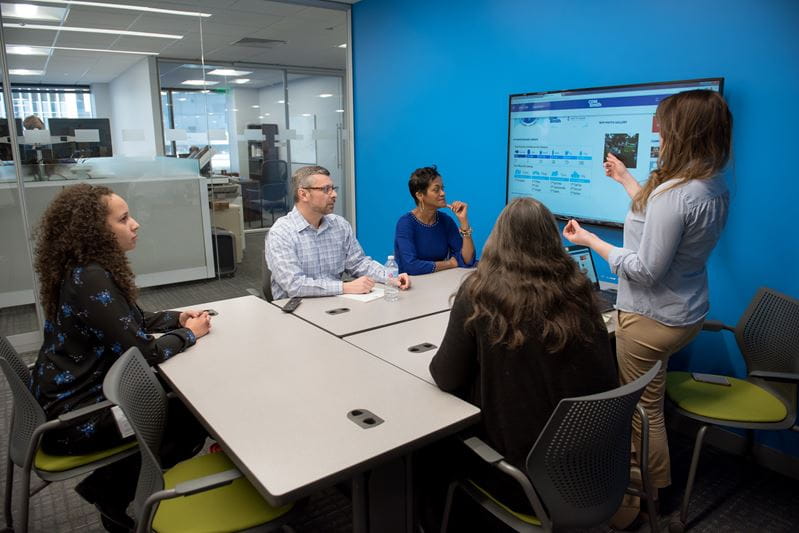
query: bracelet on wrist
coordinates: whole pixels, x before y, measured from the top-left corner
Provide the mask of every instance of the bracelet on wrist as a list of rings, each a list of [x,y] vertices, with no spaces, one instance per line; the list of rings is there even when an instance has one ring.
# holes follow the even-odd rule
[[[469,237],[472,235],[473,229],[472,227],[469,227],[465,228],[459,228],[459,232],[462,237]]]

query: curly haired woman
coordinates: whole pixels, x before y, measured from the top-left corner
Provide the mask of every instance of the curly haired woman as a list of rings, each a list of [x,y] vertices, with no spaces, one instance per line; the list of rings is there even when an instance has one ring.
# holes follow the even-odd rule
[[[40,283],[41,299],[45,314],[44,341],[35,364],[32,389],[49,419],[104,400],[102,385],[104,377],[116,359],[130,347],[137,347],[151,364],[156,365],[191,346],[210,330],[210,316],[197,311],[168,311],[153,313],[143,311],[137,306],[135,281],[125,253],[135,249],[139,225],[129,213],[127,203],[107,187],[79,184],[64,189],[49,205],[38,227],[35,267]],[[110,531],[128,530],[133,523],[124,511],[134,496],[140,457],[136,455],[95,471],[75,488],[77,492],[100,510],[104,526]],[[45,433],[41,445],[44,452],[61,455],[89,454],[120,445],[132,438],[123,436],[109,408],[79,418],[69,426]],[[170,423],[161,452],[164,462],[174,463],[196,453],[204,443],[205,433],[187,411],[176,401],[170,412]],[[164,333],[157,340],[151,332]]]

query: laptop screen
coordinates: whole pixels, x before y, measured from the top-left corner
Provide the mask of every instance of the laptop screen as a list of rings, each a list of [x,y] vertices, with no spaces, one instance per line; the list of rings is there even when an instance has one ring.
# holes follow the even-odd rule
[[[597,290],[599,287],[599,283],[594,263],[592,257],[590,248],[584,246],[574,245],[566,248],[566,250],[575,261],[577,264],[579,269],[587,276]]]

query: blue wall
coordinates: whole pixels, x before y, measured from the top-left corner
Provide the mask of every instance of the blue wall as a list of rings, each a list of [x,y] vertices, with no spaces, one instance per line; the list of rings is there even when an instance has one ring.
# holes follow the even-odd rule
[[[725,94],[735,118],[734,165],[731,169],[732,206],[728,227],[709,264],[711,292],[711,316],[734,324],[758,286],[762,284],[799,298],[799,238],[794,216],[799,212],[799,178],[795,129],[799,123],[799,3],[795,0],[674,0],[667,2],[564,0],[542,2],[531,0],[440,1],[418,0],[363,0],[353,6],[354,91],[357,234],[367,253],[379,259],[391,252],[394,224],[401,213],[414,207],[407,191],[407,177],[415,167],[437,163],[446,183],[448,198],[468,201],[477,245],[481,247],[505,201],[508,95],[512,93],[719,76],[725,77]],[[744,367],[731,336],[705,333],[672,362],[672,367],[742,375]],[[759,435],[761,441],[799,456],[799,435],[785,432]],[[600,236],[621,245],[619,230],[599,230]]]

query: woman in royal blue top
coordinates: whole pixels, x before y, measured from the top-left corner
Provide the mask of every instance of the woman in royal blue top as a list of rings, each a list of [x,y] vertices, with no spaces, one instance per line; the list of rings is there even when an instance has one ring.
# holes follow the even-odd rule
[[[442,179],[435,166],[418,168],[411,174],[408,184],[410,193],[416,204],[416,208],[400,217],[397,223],[395,234],[395,255],[400,271],[413,275],[426,274],[451,268],[462,267],[472,267],[475,263],[475,251],[472,239],[472,230],[468,220],[468,204],[458,201],[447,204]],[[458,220],[457,226],[451,217],[438,210],[445,207],[450,208]]]

